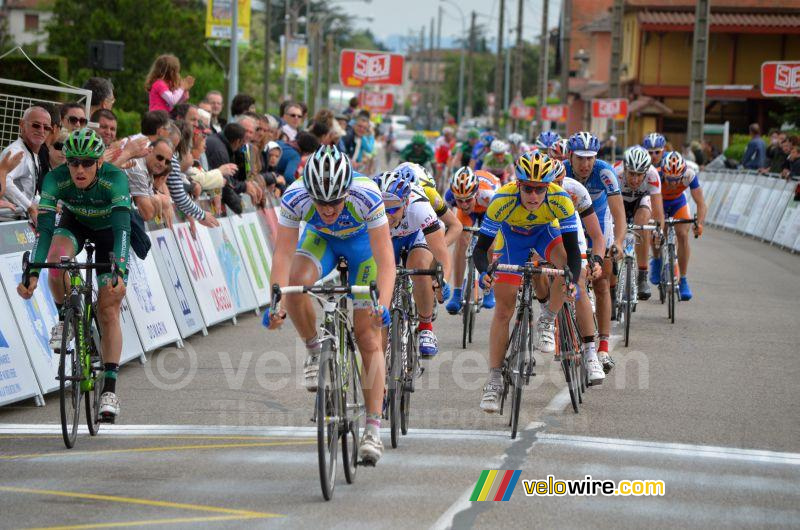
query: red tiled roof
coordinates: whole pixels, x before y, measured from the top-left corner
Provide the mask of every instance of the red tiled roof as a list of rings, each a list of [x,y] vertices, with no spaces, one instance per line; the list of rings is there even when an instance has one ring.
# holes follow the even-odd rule
[[[740,10],[773,12],[780,11],[789,11],[800,8],[800,0],[782,0],[779,2],[772,0],[713,0],[712,9],[717,10],[721,9],[732,10],[736,9]],[[626,0],[626,7],[661,9],[690,8],[693,10],[696,4],[696,0]]]
[[[717,13],[711,12],[711,27],[750,27],[783,28],[798,30],[800,26],[800,13]],[[671,26],[694,26],[695,17],[693,12],[663,11],[644,11],[638,14],[638,21],[644,25]]]

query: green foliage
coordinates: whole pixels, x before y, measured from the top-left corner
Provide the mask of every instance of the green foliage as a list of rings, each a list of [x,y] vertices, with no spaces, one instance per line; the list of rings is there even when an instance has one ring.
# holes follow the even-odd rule
[[[783,106],[781,112],[770,112],[770,118],[776,121],[780,124],[788,124],[792,126],[800,126],[800,98],[794,97],[796,98],[782,98],[777,101]]]
[[[747,144],[745,143],[731,143],[728,147],[724,152],[725,157],[733,160],[740,161],[743,159]]]
[[[1,75],[17,80],[52,85],[56,83],[47,78],[40,72],[23,56],[17,53],[13,53],[0,60],[0,72],[13,72],[13,75]],[[45,55],[47,56],[34,56],[30,58],[46,72],[58,79],[64,80],[67,76],[67,61],[64,57]],[[73,99],[70,95],[65,93],[47,92],[8,85],[3,85],[3,91],[12,94],[29,97],[49,99],[65,102]]]
[[[119,138],[128,137],[141,131],[141,114],[135,111],[126,111],[115,108],[114,112],[117,117],[117,137]]]

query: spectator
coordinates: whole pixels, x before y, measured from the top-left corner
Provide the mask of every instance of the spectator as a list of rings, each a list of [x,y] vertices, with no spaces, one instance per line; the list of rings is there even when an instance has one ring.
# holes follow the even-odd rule
[[[63,104],[60,109],[61,126],[63,126],[69,132],[85,127],[88,122],[85,112],[85,107],[77,102],[69,102]]]
[[[170,228],[172,224],[172,202],[166,187],[166,180],[172,168],[171,162],[174,152],[173,146],[170,140],[164,137],[158,137],[150,145],[150,150],[147,156],[141,161],[147,178],[152,184],[151,192],[153,212],[147,218],[140,212],[144,220],[148,220],[157,217],[161,218]],[[141,199],[137,204],[141,203]]]
[[[274,134],[277,130],[272,127],[270,121],[270,117],[263,114],[256,115],[257,122],[255,134],[252,144],[253,150],[252,165],[253,163],[253,172],[260,176],[266,189],[268,189],[279,196],[285,187],[285,180],[282,176],[278,175],[269,169],[269,158],[268,145],[273,144]],[[272,120],[277,126],[277,121],[273,117]],[[272,165],[276,164],[280,153]]]
[[[179,59],[170,53],[157,57],[148,74],[145,83],[145,89],[149,95],[149,111],[162,110],[169,112],[178,103],[188,100],[190,90],[194,84],[194,79],[191,75],[181,79],[181,68]]]
[[[91,115],[92,122],[98,123],[98,133],[107,147],[116,141],[117,127],[117,119],[115,114],[111,110],[100,108]]]
[[[234,119],[239,116],[248,112],[254,112],[256,107],[255,104],[255,99],[250,95],[242,93],[243,94],[237,94],[233,99],[231,103],[231,115]]]
[[[205,211],[193,201],[188,195],[180,163],[181,153],[188,153],[189,147],[186,143],[186,128],[182,127],[183,123],[179,125],[174,122],[169,123],[169,138],[176,148],[171,161],[171,169],[166,181],[169,193],[176,207],[187,217],[196,220],[206,227],[217,227],[219,223],[211,212]]]
[[[197,106],[187,103],[180,103],[174,107],[170,113],[171,119],[185,121],[191,125],[193,129],[199,127],[199,115]]]
[[[767,166],[766,161],[766,146],[760,134],[760,126],[756,123],[752,123],[749,128],[751,139],[747,145],[745,153],[743,157],[742,164],[746,169],[757,170]]]
[[[244,127],[246,132],[245,139],[245,144],[240,151],[234,153],[235,160],[240,163],[241,171],[235,176],[246,183],[247,189],[247,193],[251,196],[253,204],[260,206],[264,206],[264,194],[266,187],[263,177],[260,174],[260,151],[256,151],[254,156],[253,143],[257,136],[257,131],[260,115],[254,112],[248,111],[238,116],[237,121]]]
[[[275,168],[276,172],[284,177],[286,182],[287,187],[291,185],[296,178],[298,168],[301,161],[301,156],[294,142],[286,142],[278,139],[277,143],[281,150],[281,156]]]
[[[23,159],[24,151],[18,151],[15,153],[6,153],[0,160],[0,208],[13,210],[16,209],[16,205],[3,199],[6,188],[6,176],[15,169]]]
[[[350,157],[354,170],[367,174],[371,174],[375,151],[375,140],[371,129],[371,125],[368,117],[364,115],[359,115],[353,127],[353,131],[343,139],[346,154]]]
[[[192,166],[188,171],[188,175],[190,179],[200,184],[202,189],[208,192],[213,196],[217,196],[222,188],[225,184],[225,178],[234,175],[238,168],[235,163],[223,164],[218,168],[209,170],[207,159],[205,154],[206,146],[206,138],[209,132],[195,129],[191,149]]]
[[[90,106],[90,116],[93,116],[97,110],[101,109],[112,110],[115,102],[115,98],[113,92],[114,88],[112,83],[109,79],[100,77],[90,77],[84,84],[82,88],[92,91]]]
[[[297,175],[301,175],[307,159],[319,148],[321,144],[319,138],[308,132],[304,131],[301,131],[297,133],[296,142],[301,159],[300,163],[297,170]]]
[[[134,159],[131,167],[124,170],[128,177],[131,197],[140,215],[145,222],[153,219],[162,208],[162,205],[156,203],[162,199],[154,196],[152,172],[147,166],[148,161],[140,157]],[[125,140],[123,146],[127,147],[128,143],[142,142],[152,149],[157,139],[169,137],[169,117],[165,110],[146,112],[141,118],[141,133],[130,137]],[[169,156],[171,160],[174,149],[170,141],[169,146]],[[164,164],[170,167],[168,160]]]
[[[782,174],[783,178],[800,177],[800,137],[796,136],[793,136],[790,141],[791,147],[786,160]]]
[[[209,169],[215,169],[235,161],[234,154],[244,146],[247,132],[244,126],[239,123],[227,123],[222,132],[209,135],[206,140],[206,153]],[[247,192],[246,185],[232,174],[226,178],[226,184],[222,190],[222,202],[233,211],[238,214],[242,212],[242,204],[237,194]]]
[[[52,130],[50,113],[40,106],[33,106],[26,109],[19,124],[19,138],[13,142],[0,153],[0,160],[4,160],[9,155],[13,156],[20,152],[24,153],[21,161],[12,170],[8,171],[5,177],[5,187],[4,198],[26,212],[31,221],[35,224],[37,215],[37,206],[34,201],[37,183],[41,178],[43,169],[38,154],[48,135]]]
[[[766,149],[767,164],[771,169],[773,166],[774,157],[784,158],[782,145],[783,141],[786,137],[786,134],[773,129],[770,134],[770,143]],[[767,168],[762,168],[765,173]]]
[[[290,142],[294,141],[303,118],[303,109],[301,105],[295,102],[291,102],[285,106],[285,109],[282,118],[285,122],[281,129],[284,139]]]
[[[697,165],[702,168],[708,161],[705,159],[702,147],[699,141],[695,140],[690,143],[689,148],[692,154]]]
[[[352,97],[349,101],[347,109],[344,110],[344,115],[349,118],[355,117],[358,109],[358,104],[359,102],[357,97]]]
[[[66,138],[66,131],[62,131],[61,124],[60,109],[60,105],[52,103],[42,103],[41,106],[50,113],[52,130],[48,135],[38,154],[41,168],[41,178],[37,181],[36,194],[40,192],[43,178],[51,169],[65,162],[65,158],[61,152],[61,149]]]
[[[219,91],[213,90],[207,93],[203,101],[210,107],[207,109],[211,115],[211,120],[208,124],[213,131],[219,134],[227,121],[220,117],[223,107],[223,99],[222,95]]]

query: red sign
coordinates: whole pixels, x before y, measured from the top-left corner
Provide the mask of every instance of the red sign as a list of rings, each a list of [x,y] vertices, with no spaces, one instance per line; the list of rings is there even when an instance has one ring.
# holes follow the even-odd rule
[[[761,91],[764,96],[774,96],[783,97],[800,96],[800,62],[794,61],[772,61],[768,62],[764,62],[761,67]]]
[[[340,81],[344,86],[353,87],[361,87],[367,84],[374,85],[401,85],[403,81],[404,55],[380,52],[346,49],[341,51],[340,60]]]
[[[394,106],[394,97],[392,93],[374,92],[362,92],[359,96],[359,106],[375,113],[386,113],[391,111]]]
[[[521,120],[532,121],[535,117],[535,108],[522,105],[512,105],[510,108],[510,114],[512,119],[517,120]]]
[[[568,105],[548,105],[541,108],[541,119],[544,121],[554,121],[560,123],[566,123],[568,119]]]
[[[616,99],[594,99],[592,102],[592,118],[601,119],[623,120],[627,118],[628,112],[628,100],[624,98],[618,98]]]

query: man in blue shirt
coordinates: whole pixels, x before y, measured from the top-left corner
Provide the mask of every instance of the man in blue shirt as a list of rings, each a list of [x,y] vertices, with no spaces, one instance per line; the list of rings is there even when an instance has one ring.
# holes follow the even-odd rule
[[[295,179],[297,169],[301,161],[301,157],[295,145],[280,140],[276,142],[281,148],[281,156],[275,168],[276,172],[284,177],[286,182],[287,187],[293,183]]]
[[[760,126],[756,123],[750,124],[749,131],[752,137],[747,145],[745,153],[743,157],[742,164],[746,169],[757,170],[766,166],[766,146],[760,134]]]

